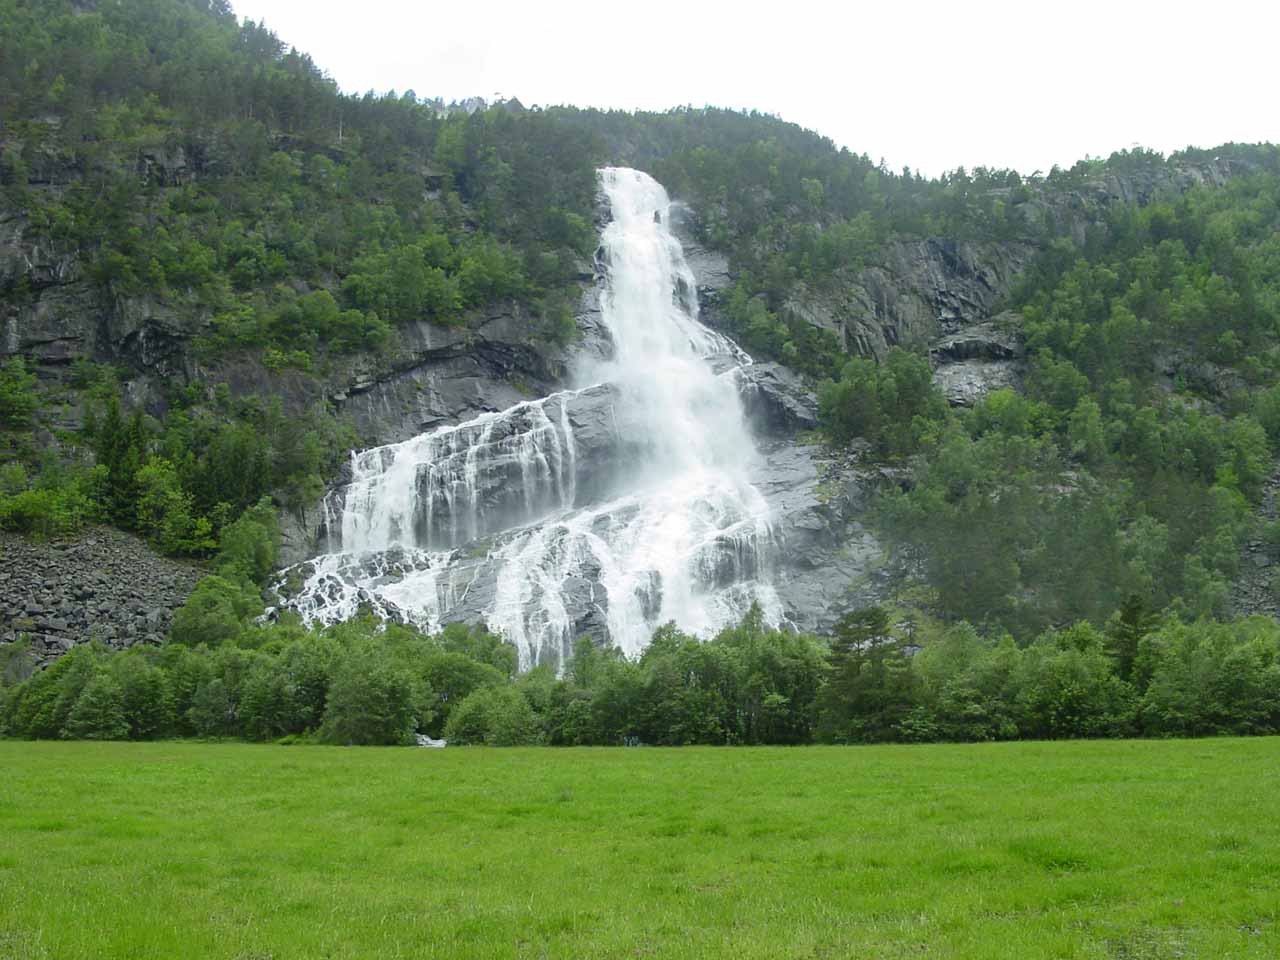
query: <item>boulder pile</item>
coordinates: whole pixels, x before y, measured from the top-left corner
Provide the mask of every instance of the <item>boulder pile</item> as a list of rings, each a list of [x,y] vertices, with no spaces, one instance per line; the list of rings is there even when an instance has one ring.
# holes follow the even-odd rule
[[[95,527],[76,540],[36,543],[12,534],[0,533],[0,644],[28,637],[35,660],[47,662],[79,644],[97,639],[116,649],[164,641],[175,612],[185,601],[204,572],[197,566],[158,555],[141,539],[116,530]]]

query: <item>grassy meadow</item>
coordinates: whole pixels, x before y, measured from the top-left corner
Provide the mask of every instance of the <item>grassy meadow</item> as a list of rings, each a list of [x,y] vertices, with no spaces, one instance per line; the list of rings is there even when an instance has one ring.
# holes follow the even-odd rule
[[[1078,742],[916,747],[704,749],[357,749],[190,743],[0,743],[0,958],[420,958],[569,957],[898,958],[1276,958],[1280,951],[1280,740]]]

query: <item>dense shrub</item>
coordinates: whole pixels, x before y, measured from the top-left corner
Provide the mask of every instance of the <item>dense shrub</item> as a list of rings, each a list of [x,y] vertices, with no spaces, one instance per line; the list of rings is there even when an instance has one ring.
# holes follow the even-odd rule
[[[1280,731],[1280,636],[1273,621],[1256,618],[1231,624],[1207,623],[1185,624],[1172,621],[1144,638],[1138,656],[1137,675],[1146,688],[1141,700],[1140,717],[1145,732],[1167,736],[1241,735]]]
[[[492,746],[514,746],[533,745],[542,741],[539,719],[526,699],[516,687],[506,685],[493,685],[478,689],[465,698],[451,713],[443,735],[452,744],[482,744]]]
[[[1047,633],[1023,652],[1010,680],[1018,692],[1016,699],[1019,735],[1025,738],[1044,739],[1114,737],[1130,734],[1134,730],[1135,706],[1133,689],[1114,675],[1112,663],[1104,652],[1102,636],[1085,622],[1066,631]]]
[[[434,735],[439,735],[449,720],[455,707],[463,702],[475,690],[500,683],[508,679],[508,675],[491,664],[478,661],[458,650],[438,649],[426,653],[416,666],[433,693],[433,719],[425,729]]]
[[[231,579],[244,579],[257,583],[264,582],[275,567],[279,535],[278,522],[275,511],[268,499],[264,498],[223,529],[219,538],[219,550],[217,556],[217,568]]]
[[[126,717],[123,689],[110,672],[103,671],[96,674],[88,683],[77,698],[67,718],[62,734],[71,739],[102,740],[121,740],[129,737],[130,725]]]
[[[429,719],[428,706],[430,695],[424,684],[405,669],[381,660],[376,649],[349,652],[334,674],[329,691],[320,736],[328,742],[346,745],[391,745],[412,743],[419,724]]]
[[[69,477],[62,481],[50,483],[48,478],[42,478],[42,485],[9,494],[0,494],[0,528],[18,532],[42,539],[71,535],[99,516],[99,506],[89,491],[93,488],[93,477],[81,475]]]
[[[243,620],[262,611],[262,604],[256,590],[248,582],[230,580],[218,574],[202,579],[184,605],[175,613],[170,633],[173,640],[190,645],[205,644],[212,646],[231,640],[240,633]]]
[[[79,646],[14,689],[5,704],[6,715],[4,725],[10,734],[31,739],[56,739],[63,735],[73,708],[85,689],[97,674],[103,652],[94,646]]]

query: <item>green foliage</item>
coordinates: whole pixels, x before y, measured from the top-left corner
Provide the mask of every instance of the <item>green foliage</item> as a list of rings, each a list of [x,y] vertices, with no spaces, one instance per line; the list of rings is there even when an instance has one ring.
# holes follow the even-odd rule
[[[130,651],[111,659],[110,670],[119,687],[121,712],[127,721],[127,734],[130,739],[139,740],[155,739],[171,733],[174,721],[174,707],[166,672],[141,652]]]
[[[1112,664],[1104,653],[1101,635],[1085,622],[1061,633],[1049,632],[1023,651],[1010,682],[1017,688],[1018,725],[1021,736],[1039,739],[1050,739],[1128,735],[1133,729],[1134,715],[1133,690],[1112,673]]]
[[[1011,300],[1021,313],[1029,360],[1024,393],[996,390],[968,411],[946,415],[926,401],[929,368],[920,360],[904,377],[882,365],[856,358],[820,386],[821,415],[826,433],[841,444],[862,436],[884,457],[922,451],[911,488],[885,495],[880,506],[881,528],[898,558],[930,588],[924,602],[945,618],[987,623],[1027,641],[1049,626],[1085,619],[1101,627],[1128,596],[1152,611],[1171,607],[1187,618],[1224,615],[1249,512],[1273,466],[1273,447],[1280,435],[1280,395],[1275,388],[1280,288],[1280,164],[1273,148],[1239,149],[1243,172],[1224,186],[1157,195],[1144,205],[1117,203],[1099,211],[1083,242],[1027,231],[1024,238],[1041,244],[1041,255],[1023,275]],[[1123,154],[1052,175],[1036,189],[1046,199],[1105,171],[1152,170],[1166,162],[1157,156]],[[729,296],[730,311],[763,330],[777,324],[772,299],[743,287]],[[967,179],[958,171],[951,188]]]
[[[36,392],[36,377],[28,372],[22,357],[13,357],[0,368],[0,430],[23,430],[30,426],[33,415],[39,404],[39,396]]]
[[[424,731],[438,736],[448,720],[455,706],[461,703],[474,691],[482,687],[502,683],[509,676],[490,664],[477,661],[462,652],[440,649],[426,652],[419,665],[421,675],[434,693],[434,722],[429,722]]]
[[[124,696],[121,686],[109,672],[96,673],[77,698],[67,718],[63,734],[70,739],[99,740],[122,740],[128,737],[130,728],[125,716]]]
[[[853,618],[856,658],[851,661],[833,638],[834,674],[822,693],[819,732],[825,739],[975,740],[1122,737],[1134,734],[1192,736],[1280,731],[1276,681],[1280,667],[1280,625],[1260,618],[1232,623],[1157,621],[1130,600],[1108,637],[1084,621],[1062,631],[1047,631],[1022,647],[1007,636],[987,640],[967,624],[959,624],[929,639],[914,656],[900,656],[902,640],[877,610]]]
[[[540,336],[549,342],[562,346],[567,346],[579,336],[577,321],[569,301],[565,296],[553,296],[542,299],[535,305],[540,321]]]
[[[452,744],[482,744],[490,746],[517,746],[532,745],[541,741],[542,736],[538,719],[526,698],[515,687],[494,685],[481,688],[470,694],[451,713],[444,731],[445,738]]]
[[[129,528],[135,526],[137,504],[140,498],[139,475],[146,460],[149,435],[140,411],[136,412],[128,420],[124,416],[117,397],[112,396],[107,404],[105,413],[99,421],[92,407],[88,412],[86,431],[92,442],[98,466],[105,470],[103,500],[107,517],[118,526]]]
[[[354,441],[350,429],[320,405],[293,417],[284,413],[278,399],[265,403],[252,396],[220,408],[174,409],[158,436],[139,411],[125,418],[114,390],[107,386],[101,414],[97,410],[98,396],[89,396],[85,430],[98,460],[94,470],[78,472],[44,465],[35,486],[53,493],[25,494],[12,470],[5,473],[0,489],[0,525],[38,531],[41,525],[66,533],[89,519],[103,518],[146,535],[168,553],[206,555],[225,545],[218,564],[229,565],[234,575],[262,581],[274,561],[278,530],[269,495],[273,491],[286,506],[299,510],[319,497],[325,475]]]
[[[414,245],[407,245],[356,261],[353,272],[344,280],[344,293],[356,307],[374,312],[387,321],[401,324],[420,319],[448,323],[460,321],[463,301],[458,277],[449,275],[442,266],[447,257],[434,255],[449,250],[448,241],[438,235]]]
[[[252,739],[274,739],[297,733],[317,730],[324,718],[336,662],[341,652],[337,644],[326,638],[304,637],[287,644],[276,657],[264,657],[253,662],[244,680],[237,716],[246,736]],[[347,714],[362,709],[359,697],[371,698],[370,688],[355,689],[349,680],[344,680],[345,686],[337,693],[341,703],[334,709]],[[379,702],[369,701],[364,704],[369,709],[383,707]],[[354,730],[356,724],[348,719],[344,729]]]
[[[1132,594],[1125,598],[1116,612],[1107,622],[1106,637],[1106,648],[1113,660],[1116,675],[1125,682],[1138,682],[1139,678],[1134,673],[1141,641],[1159,625],[1159,618],[1146,605],[1140,596]]]
[[[997,390],[978,404],[960,422],[948,424],[917,473],[912,489],[888,494],[880,502],[881,525],[901,557],[913,565],[933,590],[944,617],[997,624],[1025,639],[1052,624],[1087,619],[1101,626],[1131,594],[1153,610],[1177,603],[1192,617],[1223,614],[1227,579],[1235,574],[1240,539],[1246,533],[1249,497],[1256,497],[1270,466],[1270,451],[1262,428],[1249,417],[1227,418],[1167,399],[1143,408],[1125,404],[1104,412],[1108,397],[1044,394],[1041,400]]]
[[[751,611],[741,623],[704,642],[682,633],[671,624],[660,629],[638,661],[624,660],[616,650],[596,648],[589,640],[579,641],[564,677],[535,698],[532,689],[526,688],[544,719],[548,742],[559,744],[643,742],[656,744],[795,743],[809,741],[816,718],[816,697],[828,668],[821,647],[813,638],[767,628],[758,609]]]
[[[1280,222],[1279,191],[1274,171],[1255,168],[1253,173],[1235,178],[1220,189],[1191,189],[1176,200],[1160,199],[1144,206],[1117,204],[1109,213],[1103,238],[1080,252],[1065,244],[1055,247],[1025,279],[1017,297],[1025,317],[1028,342],[1033,351],[1046,350],[1088,378],[1095,387],[1123,377],[1146,383],[1153,381],[1152,346],[1166,346],[1183,365],[1208,360],[1228,366],[1243,362],[1245,355],[1269,345],[1275,333],[1273,311],[1280,288],[1280,263],[1276,258],[1275,225]]]
[[[268,341],[276,344],[313,346],[324,342],[337,352],[362,350],[379,351],[388,344],[391,330],[377,312],[354,309],[342,310],[329,291],[321,290],[295,297],[289,288],[277,288],[279,303],[267,321]],[[304,370],[310,366],[310,353],[303,349],[300,354],[304,359],[300,365]],[[348,284],[355,279],[349,276]]]
[[[820,416],[823,426],[836,441],[845,443],[857,437],[865,438],[881,453],[893,456],[905,455],[916,451],[944,417],[946,410],[942,396],[932,381],[932,370],[927,359],[896,348],[890,351],[883,364],[855,357],[845,364],[838,381],[824,380],[819,389]]]
[[[518,657],[516,649],[499,635],[492,633],[482,626],[462,623],[453,623],[445,626],[438,636],[438,642],[445,652],[465,656],[470,660],[494,668],[504,677],[514,677],[518,668]]]
[[[909,713],[898,726],[903,737],[908,740],[987,741],[1015,739],[1019,734],[1018,688],[1013,682],[1014,671],[1022,653],[1008,635],[991,644],[968,624],[958,624],[935,637],[920,650],[911,661],[911,669],[917,680],[915,700]]]
[[[5,689],[16,685],[28,679],[34,672],[35,668],[30,649],[29,637],[19,634],[17,640],[0,646],[0,698]],[[4,732],[0,727],[0,735]],[[4,710],[0,710],[1,716]]]
[[[1139,707],[1144,730],[1155,735],[1176,736],[1270,733],[1280,728],[1280,633],[1272,620],[1254,618],[1234,623],[1168,623],[1141,638],[1136,666],[1146,689]]]
[[[62,735],[77,700],[98,672],[101,650],[91,646],[78,646],[49,667],[17,686],[4,702],[5,714],[3,726],[10,734],[31,739],[55,739]]]
[[[244,582],[238,582],[219,575],[212,575],[201,580],[185,604],[175,613],[171,628],[171,636],[174,641],[191,646],[202,644],[217,646],[238,636],[246,619],[262,610],[262,604],[256,590]]]
[[[888,615],[882,608],[869,608],[846,615],[837,624],[831,640],[831,677],[820,694],[818,736],[825,742],[849,743],[889,739],[910,710],[913,684],[909,653],[903,640],[890,631]]]
[[[211,737],[230,735],[236,728],[237,709],[228,692],[226,682],[219,677],[212,677],[197,687],[185,715],[185,719],[194,732],[200,736]]]
[[[99,468],[88,470],[64,466],[51,459],[29,485],[26,471],[17,463],[0,468],[0,529],[12,530],[42,539],[71,535],[101,516],[98,494],[104,475]]]
[[[329,742],[347,745],[410,744],[419,723],[429,719],[424,712],[428,694],[407,669],[375,659],[376,650],[348,652],[346,660],[335,671],[327,699],[321,736]]]
[[[218,569],[230,579],[246,579],[255,583],[264,583],[275,566],[280,533],[276,514],[269,500],[264,498],[244,512],[233,522],[223,528],[216,560]]]
[[[515,649],[478,626],[453,625],[431,637],[406,626],[362,617],[325,630],[304,630],[294,619],[266,625],[249,622],[257,607],[225,580],[206,578],[197,607],[212,593],[223,605],[194,634],[189,610],[173,631],[189,643],[113,653],[83,645],[34,675],[16,654],[0,682],[0,731],[25,738],[155,739],[173,735],[388,745],[412,743],[416,734],[442,735],[452,743],[496,745],[773,744],[959,741],[1280,733],[1280,624],[1263,617],[1229,623],[1158,618],[1132,596],[1102,632],[1086,621],[1042,632],[1023,645],[1004,633],[985,635],[967,623],[919,626],[880,607],[858,610],[840,619],[828,641],[765,626],[758,608],[707,641],[666,625],[635,661],[582,638],[559,678],[547,664],[513,678]]]
[[[150,0],[140,5],[79,11],[62,4],[37,16],[23,6],[6,5],[2,114],[7,132],[0,168],[6,199],[28,207],[34,227],[62,252],[79,252],[107,296],[143,296],[214,318],[202,345],[211,356],[263,347],[300,365],[358,350],[379,351],[389,346],[392,325],[417,319],[461,323],[465,310],[514,296],[566,293],[577,283],[576,258],[591,250],[596,148],[592,133],[540,112],[511,113],[500,108],[448,116],[411,95],[345,96],[307,57],[286,47],[262,25],[179,0]],[[54,166],[71,187],[50,196],[26,190],[34,166]]]
[[[211,524],[207,518],[192,516],[192,498],[182,489],[176,470],[169,461],[157,457],[149,460],[137,473],[136,482],[139,496],[135,507],[137,525],[140,531],[152,538],[161,548],[170,553],[205,553],[216,547]]]

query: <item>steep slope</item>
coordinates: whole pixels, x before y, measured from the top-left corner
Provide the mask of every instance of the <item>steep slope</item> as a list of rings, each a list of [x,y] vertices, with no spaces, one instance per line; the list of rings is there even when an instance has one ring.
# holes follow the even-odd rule
[[[930,478],[945,432],[963,426],[977,443],[1022,416],[1057,460],[1028,483],[1038,491],[1133,480],[1113,459],[1134,416],[1108,403],[1169,412],[1156,393],[1226,423],[1252,411],[1272,381],[1270,299],[1265,255],[1258,254],[1249,280],[1228,261],[1257,253],[1277,151],[1237,145],[1163,158],[1140,150],[1027,179],[1007,170],[955,171],[935,180],[895,173],[777,118],[712,109],[643,114],[471,104],[464,109],[406,96],[344,97],[309,59],[217,2],[187,1],[0,3],[0,356],[7,359],[0,385],[0,526],[57,536],[99,519],[142,534],[164,552],[211,558],[234,518],[269,497],[285,527],[281,564],[315,557],[326,502],[353,482],[349,453],[473,421],[573,386],[581,358],[607,359],[615,347],[599,299],[602,265],[591,258],[606,219],[596,198],[596,166],[621,162],[654,175],[676,199],[668,218],[691,270],[675,291],[757,362],[740,373],[741,401],[762,457],[749,480],[776,508],[776,584],[786,620],[823,630],[848,609],[895,595],[895,582],[950,549],[941,523],[928,543],[894,539],[891,563],[870,530],[872,499]],[[1038,316],[1075,290],[1070,265],[1080,258],[1109,270],[1167,242],[1184,243],[1186,275],[1215,275],[1248,306],[1253,340],[1204,322],[1193,343],[1162,334],[1154,361],[1127,372],[1139,391],[1127,399]],[[850,449],[805,442],[817,426],[833,432],[812,388],[825,379],[839,382],[850,356],[888,360],[896,347],[929,354],[945,399],[974,413],[935,422],[911,462],[863,437]],[[618,461],[609,442],[585,444],[574,476],[575,497],[602,499]],[[576,395],[567,416],[576,434],[605,436],[612,397],[605,391]],[[1222,497],[1241,486],[1241,464],[1198,459],[1193,486],[1210,490],[1222,465]],[[1229,198],[1210,231],[1181,216],[1215,191]],[[1015,607],[1035,592],[1007,565],[991,571]],[[1213,549],[1208,578],[1219,585],[1242,533]],[[1111,424],[1100,442],[1091,430],[1085,392]],[[1027,533],[1015,551],[1023,567],[1047,549]],[[1004,504],[982,523],[1029,530]],[[985,540],[968,527],[960,552],[987,553]],[[1014,408],[1000,388],[1027,389],[1030,406]],[[1146,510],[1141,500],[1112,499],[1127,519]],[[1180,585],[1189,574],[1162,570],[1152,580]],[[1072,329],[1096,338],[1102,315]],[[600,622],[573,616],[578,628],[601,634]],[[1083,311],[1112,308],[1113,290]],[[1153,603],[1181,595],[1152,587]]]

